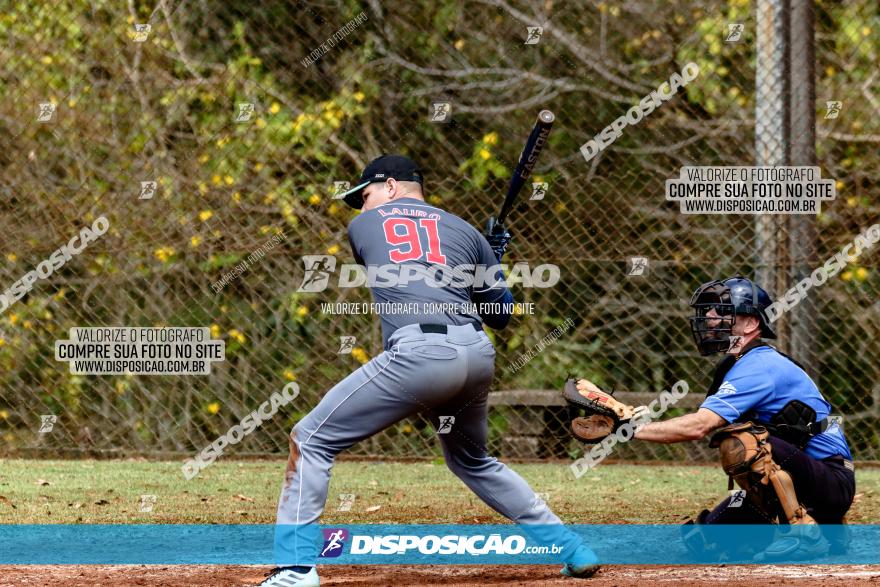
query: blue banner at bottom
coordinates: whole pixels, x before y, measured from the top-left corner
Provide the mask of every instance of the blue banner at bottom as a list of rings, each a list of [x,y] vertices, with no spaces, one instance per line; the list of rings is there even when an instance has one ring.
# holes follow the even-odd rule
[[[880,525],[825,526],[814,527],[796,526],[714,526],[684,527],[677,525],[574,525],[544,529],[515,525],[361,525],[309,526],[317,542],[318,564],[412,564],[556,564],[573,556],[564,545],[538,541],[535,537],[574,532],[594,551],[600,564],[640,564],[683,565],[725,563],[750,564],[880,564]],[[276,563],[275,533],[307,535],[303,528],[268,525],[0,525],[0,564],[196,564],[271,565]]]

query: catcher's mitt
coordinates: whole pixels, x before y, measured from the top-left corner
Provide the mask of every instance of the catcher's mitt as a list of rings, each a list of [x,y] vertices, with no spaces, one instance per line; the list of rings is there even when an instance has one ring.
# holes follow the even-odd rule
[[[584,379],[579,380],[569,379],[564,385],[563,396],[569,407],[570,431],[575,438],[584,443],[593,444],[597,443],[616,431],[623,424],[633,418],[637,411],[634,407],[621,403],[589,381]]]

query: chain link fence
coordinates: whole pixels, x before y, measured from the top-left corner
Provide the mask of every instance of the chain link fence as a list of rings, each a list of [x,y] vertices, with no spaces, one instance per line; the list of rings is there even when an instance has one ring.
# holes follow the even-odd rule
[[[0,149],[0,283],[10,299],[9,288],[97,218],[106,216],[110,229],[0,313],[0,435],[3,455],[193,455],[293,380],[301,387],[299,398],[228,452],[237,456],[286,453],[288,431],[334,384],[382,349],[377,317],[326,312],[325,303],[372,301],[366,287],[301,293],[305,255],[327,255],[352,263],[345,226],[357,214],[333,197],[341,181],[354,181],[367,161],[384,152],[403,152],[423,164],[428,200],[479,226],[499,207],[510,173],[537,111],[549,107],[558,117],[532,181],[547,185],[544,196],[528,193],[509,219],[514,238],[506,262],[559,265],[562,281],[547,290],[513,285],[514,298],[534,306],[492,337],[499,352],[489,428],[492,452],[523,457],[578,456],[580,449],[566,438],[558,391],[569,372],[610,388],[655,395],[679,380],[688,381],[692,394],[672,414],[698,404],[715,362],[698,357],[690,335],[688,299],[699,283],[742,272],[778,296],[876,221],[880,128],[877,67],[880,11],[870,0],[681,2],[441,2],[265,1],[248,5],[194,0],[116,3],[64,0],[48,4],[18,2],[2,14]],[[844,422],[856,459],[878,460],[880,407],[880,281],[876,253],[869,250],[781,318],[779,347],[804,362]],[[814,216],[686,215],[664,197],[665,182],[686,165],[760,165],[817,165],[836,182],[837,198]],[[80,326],[204,326],[226,343],[226,358],[207,376],[76,376],[54,358],[54,342]],[[696,78],[587,162],[580,147],[691,61],[700,67]],[[424,419],[413,417],[354,447],[349,453],[390,457],[439,455],[435,432]],[[636,442],[617,448],[616,457],[630,459],[710,458],[703,442],[668,447]]]

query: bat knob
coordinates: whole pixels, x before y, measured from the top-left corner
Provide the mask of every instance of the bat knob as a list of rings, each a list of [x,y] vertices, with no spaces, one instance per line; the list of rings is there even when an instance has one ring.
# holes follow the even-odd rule
[[[556,116],[549,110],[544,109],[538,115],[541,121],[548,124],[554,122]]]

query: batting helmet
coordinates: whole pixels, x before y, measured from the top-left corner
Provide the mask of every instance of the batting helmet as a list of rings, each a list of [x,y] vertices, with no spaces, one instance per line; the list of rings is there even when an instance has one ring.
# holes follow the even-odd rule
[[[694,339],[702,355],[706,356],[714,353],[727,351],[731,345],[730,337],[737,315],[748,315],[757,317],[761,325],[760,337],[765,338],[776,339],[776,334],[766,313],[766,309],[773,303],[768,293],[754,282],[740,275],[722,280],[717,280],[702,284],[693,294],[690,303],[695,312],[691,319],[691,327]],[[713,308],[720,317],[708,317],[707,313]]]

